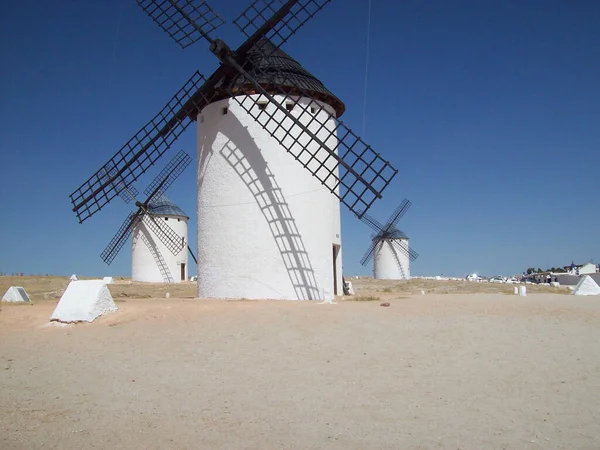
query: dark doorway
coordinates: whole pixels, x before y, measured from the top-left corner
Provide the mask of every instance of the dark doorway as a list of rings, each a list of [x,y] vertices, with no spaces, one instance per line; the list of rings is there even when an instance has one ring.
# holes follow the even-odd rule
[[[337,266],[337,261],[340,249],[340,245],[333,244],[333,278],[334,282],[333,287],[333,291],[334,295],[339,295],[338,292]]]
[[[186,279],[185,272],[185,268],[186,264],[184,263],[182,263],[181,266],[181,281],[185,281]]]

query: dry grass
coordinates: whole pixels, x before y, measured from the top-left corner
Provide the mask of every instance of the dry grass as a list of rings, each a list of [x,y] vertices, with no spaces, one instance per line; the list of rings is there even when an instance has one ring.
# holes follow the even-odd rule
[[[426,294],[476,294],[485,293],[496,294],[500,293],[513,295],[515,284],[478,283],[463,281],[452,281],[413,279],[406,281],[376,280],[372,278],[362,277],[358,279],[351,279],[356,295],[340,297],[341,300],[361,302],[377,301],[382,299],[405,298],[410,295],[420,295],[422,291]],[[172,298],[194,299],[197,295],[196,282],[185,282],[172,284],[133,282],[128,278],[115,278],[115,284],[108,285],[115,302],[124,302],[129,298],[164,298],[168,292]],[[23,286],[33,303],[45,301],[51,301],[56,302],[61,297],[69,282],[69,277],[49,276],[9,276],[0,278],[0,296],[11,286]],[[564,287],[554,288],[549,286],[527,285],[527,293],[544,293],[569,294],[570,290]],[[234,299],[231,301],[247,301],[247,299]]]
[[[351,296],[346,299],[349,301],[363,302],[378,301],[380,300],[380,297],[370,296]]]
[[[187,282],[172,284],[133,282],[128,278],[115,278],[115,283],[108,286],[115,301],[123,301],[128,298],[164,298],[167,292],[174,298],[196,298],[196,282]],[[3,295],[10,286],[23,286],[33,303],[43,301],[56,301],[61,297],[70,281],[70,277],[48,276],[11,276],[7,277],[0,277],[0,295]]]
[[[0,295],[4,295],[10,286],[20,286],[24,287],[32,302],[47,300],[55,300],[59,299],[69,282],[69,277],[43,276],[4,276],[0,278]]]
[[[423,290],[427,294],[479,294],[483,293],[498,294],[498,293],[514,295],[514,287],[520,286],[516,284],[484,283],[469,282],[465,280],[456,281],[448,280],[435,280],[413,279],[405,281],[387,280],[374,280],[373,278],[361,277],[358,279],[350,279],[353,285],[356,295],[379,294],[399,294],[412,295],[421,294]],[[549,286],[530,284],[526,285],[528,293],[543,293],[570,294],[571,291],[565,287],[556,288]]]

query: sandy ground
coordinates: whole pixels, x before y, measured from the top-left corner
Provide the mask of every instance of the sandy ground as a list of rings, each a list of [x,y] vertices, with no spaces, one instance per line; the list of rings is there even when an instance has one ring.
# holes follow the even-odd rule
[[[34,305],[0,305],[0,449],[368,449],[600,449],[600,297],[557,296],[555,288],[523,297],[491,292],[503,287],[473,288],[470,284],[414,280],[409,283],[381,283],[366,279],[354,280],[358,301],[339,300],[335,305],[300,302],[195,300],[193,283],[178,286],[128,285],[126,280],[110,287],[120,310],[89,324],[48,327],[48,320],[67,278],[19,279],[0,278],[0,292],[12,283],[26,287]]]

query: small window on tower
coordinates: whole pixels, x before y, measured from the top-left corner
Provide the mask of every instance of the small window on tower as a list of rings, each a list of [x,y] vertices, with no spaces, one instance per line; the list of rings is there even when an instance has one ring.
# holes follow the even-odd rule
[[[317,113],[318,109],[316,106],[311,106],[311,108],[310,109],[312,114],[313,114]]]
[[[226,115],[228,112],[228,107],[223,107],[222,110],[222,115]]]
[[[165,217],[165,221],[168,221],[168,217]]]
[[[259,102],[258,105],[259,110],[265,110],[267,106],[267,102]]]
[[[291,111],[295,108],[294,107],[295,104],[291,102],[287,102],[289,103],[286,103],[286,107],[287,111]]]

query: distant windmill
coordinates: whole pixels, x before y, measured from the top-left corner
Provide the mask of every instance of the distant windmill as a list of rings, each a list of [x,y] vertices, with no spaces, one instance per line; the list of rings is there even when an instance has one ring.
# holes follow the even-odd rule
[[[131,235],[132,237],[132,279],[139,281],[172,283],[187,280],[187,255],[188,249],[194,260],[196,259],[188,244],[187,227],[188,216],[167,198],[164,193],[191,162],[191,157],[181,150],[156,177],[143,193],[148,196],[144,202],[136,201],[138,191],[132,186],[120,191],[121,197],[128,203],[133,199],[138,209],[130,213],[101,255],[102,259],[108,264],[112,262]],[[107,177],[112,173],[108,170]]]
[[[372,240],[371,245],[361,260],[361,265],[365,266],[372,257],[374,257],[374,278],[379,279],[410,279],[410,262],[416,260],[418,255],[415,251],[409,248],[409,239],[403,232],[396,228],[398,222],[411,206],[411,202],[405,198],[384,225],[366,213],[360,219],[373,229],[377,234],[371,236]]]
[[[220,63],[218,68],[207,80],[197,71],[157,115],[132,138],[95,174],[69,196],[80,223],[93,215],[145,172],[173,143],[193,121],[197,121],[197,217],[199,258],[198,265],[198,296],[218,298],[329,299],[342,292],[340,202],[360,217],[377,200],[398,171],[339,120],[345,109],[344,104],[298,62],[279,48],[331,0],[256,0],[234,22],[247,38],[234,52],[222,39],[213,39],[209,34],[225,23],[204,0],[137,0],[138,5],[183,49],[203,38]],[[114,168],[109,177],[101,176]]]

